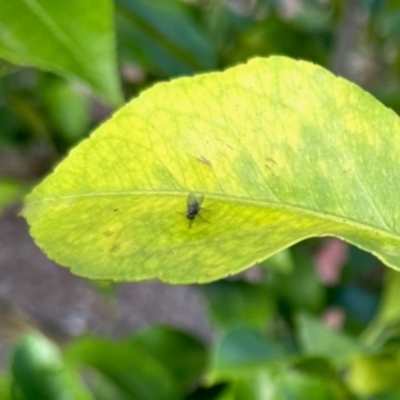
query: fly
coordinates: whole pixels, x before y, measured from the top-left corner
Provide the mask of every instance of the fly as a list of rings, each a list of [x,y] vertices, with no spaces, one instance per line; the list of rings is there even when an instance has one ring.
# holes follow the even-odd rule
[[[189,229],[197,215],[201,218],[203,219],[199,213],[202,209],[201,204],[203,203],[204,199],[204,195],[200,195],[196,196],[193,192],[190,192],[187,199],[187,206],[186,217],[189,221]]]

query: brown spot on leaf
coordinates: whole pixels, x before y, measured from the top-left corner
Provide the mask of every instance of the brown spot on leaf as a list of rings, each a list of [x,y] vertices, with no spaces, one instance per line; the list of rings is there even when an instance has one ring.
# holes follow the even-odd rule
[[[211,162],[207,159],[205,157],[201,156],[200,158],[197,158],[198,161],[209,167],[213,167],[212,166]]]
[[[266,162],[265,166],[270,169],[271,169],[271,164],[277,164],[276,161],[269,157],[266,158]]]
[[[110,252],[113,253],[119,250],[121,246],[119,245],[121,244],[116,243],[110,248]]]

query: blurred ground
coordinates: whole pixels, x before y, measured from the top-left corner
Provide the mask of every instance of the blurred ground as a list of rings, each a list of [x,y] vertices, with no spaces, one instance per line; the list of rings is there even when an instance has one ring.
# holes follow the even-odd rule
[[[61,268],[48,259],[35,245],[29,235],[27,226],[23,218],[17,216],[20,207],[15,205],[0,215],[0,366],[4,367],[8,350],[12,341],[16,339],[21,331],[25,331],[28,326],[36,326],[61,343],[70,337],[91,333],[109,336],[122,336],[153,323],[167,323],[184,329],[205,340],[210,339],[211,331],[200,292],[195,286],[171,286],[157,282],[127,283],[116,285],[109,294],[102,292],[89,281],[72,275],[66,268]]]

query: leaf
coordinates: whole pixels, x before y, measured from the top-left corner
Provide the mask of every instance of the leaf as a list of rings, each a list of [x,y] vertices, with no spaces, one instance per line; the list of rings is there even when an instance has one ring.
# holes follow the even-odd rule
[[[380,346],[392,336],[399,336],[400,316],[400,306],[398,300],[398,296],[400,288],[400,272],[392,270],[387,275],[382,294],[380,297],[381,302],[378,310],[372,321],[363,335],[364,342],[371,346]]]
[[[156,85],[125,106],[87,140],[83,141],[27,198],[24,214],[30,224],[32,236],[49,257],[80,275],[94,279],[135,280],[156,278],[172,283],[209,282],[243,270],[281,250],[312,236],[336,236],[374,254],[393,268],[400,269],[400,206],[396,192],[400,176],[398,165],[400,142],[388,139],[400,134],[400,118],[358,87],[315,65],[282,57],[259,58],[221,73],[212,73]],[[202,208],[191,227],[185,215],[188,192],[206,195]]]
[[[319,28],[326,24],[326,14],[324,19],[323,13],[317,13],[314,20],[320,22],[320,27],[316,26],[312,27],[312,22],[308,23],[304,21],[308,28],[296,26],[292,21],[288,21],[271,13],[267,18],[257,22],[253,21],[245,30],[238,35],[237,42],[233,48],[224,51],[228,53],[230,62],[246,60],[255,55],[283,54],[295,58],[300,58],[312,60],[315,62],[324,63],[327,57],[328,51],[321,44],[321,37],[324,32],[320,32],[320,35],[310,34],[310,30],[314,32]],[[303,14],[310,17],[310,9]]]
[[[330,329],[321,322],[305,314],[300,314],[298,320],[298,327],[299,341],[304,354],[311,356],[323,356],[340,366],[350,362],[351,359],[360,354],[363,350],[362,346],[357,342],[351,338],[340,332],[336,332]]]
[[[266,367],[270,367],[274,368],[276,363],[283,359],[285,353],[283,347],[269,338],[252,329],[242,327],[234,329],[221,337],[214,350],[208,378],[211,382],[215,382],[222,378],[223,379],[242,376],[246,374],[251,376],[257,368],[265,369]]]
[[[118,80],[116,59],[114,47],[113,18],[112,4],[110,0],[73,0],[66,2],[57,2],[50,0],[42,0],[30,1],[16,0],[8,3],[4,1],[0,6],[0,31],[0,56],[10,62],[20,65],[32,66],[53,72],[64,76],[76,78],[86,83],[102,98],[112,104],[117,105],[122,101]]]
[[[389,391],[399,390],[399,384],[400,374],[399,370],[400,364],[400,354],[396,351],[392,352],[372,355],[362,355],[353,360],[351,367],[348,373],[348,382],[351,389],[357,394],[363,396],[369,396]]]
[[[330,400],[348,400],[353,399],[335,381],[324,379],[287,368],[277,372],[273,372],[260,368],[248,376],[240,376],[233,380],[228,388],[217,400],[257,400],[261,399],[276,400],[315,400],[319,399]]]
[[[208,305],[209,312],[214,322],[221,330],[226,331],[236,327],[245,326],[258,330],[263,331],[274,315],[275,307],[275,303],[273,298],[264,285],[260,284],[249,283],[244,281],[231,282],[222,280],[208,285],[203,286],[203,288]]]
[[[280,295],[282,301],[290,306],[290,309],[306,310],[310,312],[316,312],[324,307],[325,301],[325,290],[318,277],[315,265],[310,256],[298,249],[292,249],[293,271],[289,274],[275,269],[272,274],[272,285]]]
[[[294,262],[293,257],[289,249],[285,249],[277,253],[276,253],[266,260],[260,263],[260,267],[271,268],[281,273],[288,275],[293,272],[294,266]]]
[[[126,398],[133,398],[139,400],[160,399],[175,399],[179,398],[179,391],[178,384],[168,370],[155,358],[138,344],[123,342],[115,343],[101,339],[91,338],[84,338],[71,344],[67,350],[67,357],[70,362],[82,366],[90,367],[103,379],[102,388],[107,380],[110,392],[112,390],[116,393],[121,393],[125,394]]]
[[[192,73],[197,71],[216,67],[216,57],[212,42],[197,25],[187,9],[188,5],[179,0],[160,1],[156,0],[117,0],[117,26],[119,34],[119,42],[122,54],[145,67],[167,76]]]
[[[12,400],[11,394],[12,388],[12,381],[9,375],[10,374],[5,374],[3,373],[0,377],[0,398],[3,400]]]
[[[195,381],[199,379],[205,368],[207,357],[207,352],[205,346],[195,338],[184,332],[170,327],[156,326],[145,330],[139,333],[132,338],[131,343],[141,349],[144,349],[156,359],[162,363],[165,367],[176,379],[182,386],[191,387]]]
[[[400,275],[398,271],[390,271],[387,277],[383,294],[382,301],[377,318],[380,323],[389,325],[398,324],[400,321],[400,309],[397,298],[400,288]]]
[[[344,395],[334,382],[316,378],[316,377],[305,374],[301,374],[296,371],[287,371],[286,373],[281,375],[275,384],[276,385],[275,392],[275,396],[271,398],[274,400],[289,400],[293,399],[304,400],[314,399],[337,400],[344,400],[349,398],[348,396]]]
[[[205,400],[203,399],[212,400],[222,400],[223,394],[226,388],[226,384],[225,383],[222,383],[211,386],[203,387],[199,387],[190,394],[185,397],[185,400]]]
[[[15,388],[22,397],[18,396],[17,399],[22,399],[61,400],[65,399],[88,400],[93,400],[93,398],[89,393],[76,375],[66,367],[58,348],[43,336],[37,333],[31,333],[22,339],[16,346],[14,350],[11,364],[13,377],[13,381]]]
[[[81,93],[75,86],[70,84],[64,80],[52,76],[44,78],[40,88],[43,102],[53,127],[59,131],[67,143],[72,143],[81,138],[88,129],[90,122],[90,108],[88,98]]]

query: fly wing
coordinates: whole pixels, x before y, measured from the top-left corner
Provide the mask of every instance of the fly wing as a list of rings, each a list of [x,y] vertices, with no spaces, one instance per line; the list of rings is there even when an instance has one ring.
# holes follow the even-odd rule
[[[200,207],[204,200],[205,196],[203,194],[199,194],[198,196],[197,194],[197,202],[199,207]]]
[[[192,205],[197,204],[198,207],[201,207],[200,206],[204,200],[204,195],[200,194],[201,195],[196,195],[195,193],[191,192],[188,194],[187,203],[188,207]]]

